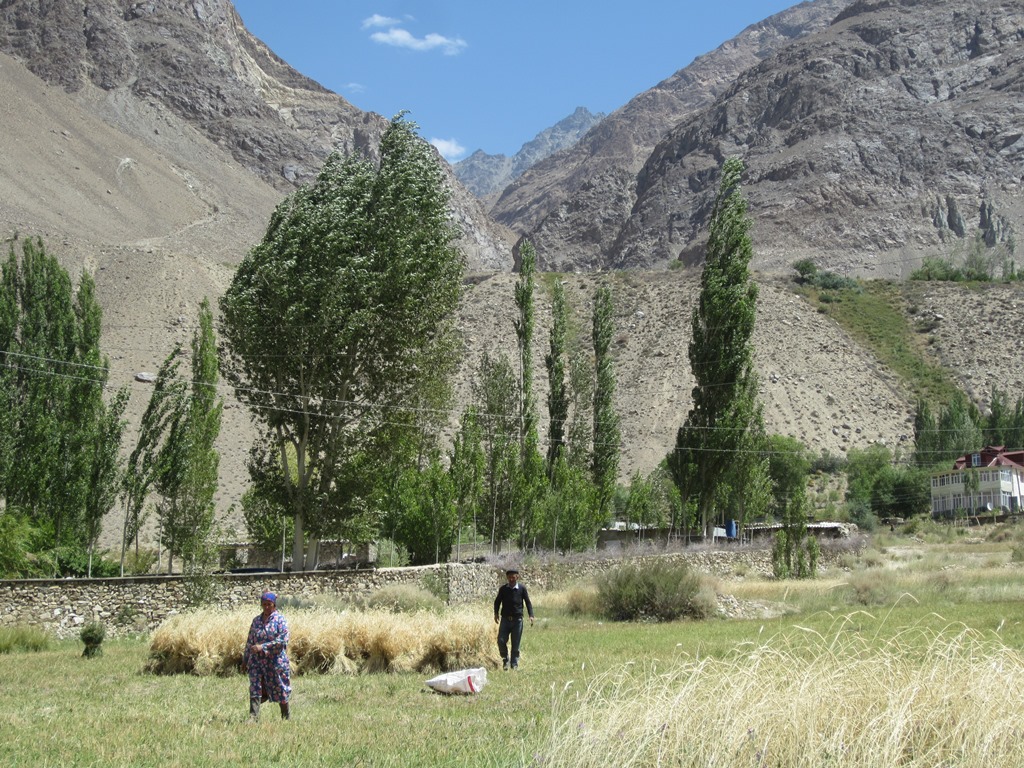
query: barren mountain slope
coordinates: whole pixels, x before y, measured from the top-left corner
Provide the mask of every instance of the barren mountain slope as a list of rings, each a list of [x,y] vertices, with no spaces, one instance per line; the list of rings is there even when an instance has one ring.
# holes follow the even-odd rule
[[[637,174],[666,133],[683,118],[705,108],[732,85],[737,76],[792,40],[827,26],[850,0],[814,0],[802,3],[751,26],[710,53],[705,54],[610,115],[572,147],[550,157],[534,166],[504,191],[492,209],[494,217],[535,242],[542,269],[592,269],[611,264],[615,240],[636,199]]]
[[[169,153],[132,138],[84,109],[60,88],[46,85],[16,61],[0,53],[0,103],[5,104],[0,137],[0,228],[5,240],[14,235],[42,238],[49,253],[58,258],[76,281],[83,270],[93,275],[104,312],[102,347],[111,360],[110,389],[130,385],[129,420],[137,425],[153,387],[134,380],[137,372],[155,372],[176,342],[188,346],[203,297],[214,303],[226,287],[240,258],[258,241],[281,193],[238,165],[232,158],[166,110],[141,106],[129,119],[145,125]],[[249,416],[241,410],[228,407],[220,440],[222,489],[217,502],[224,510],[238,495],[229,480],[245,477],[244,449],[252,440],[237,437],[249,430]]]
[[[804,255],[845,274],[904,275],[917,266],[922,254],[949,254],[956,243],[1012,244],[1016,232],[1024,231],[1024,133],[1024,6],[1007,0],[938,0],[927,2],[856,2],[829,28],[790,45],[748,72],[710,109],[682,123],[657,147],[639,177],[637,202],[618,239],[616,263],[638,265],[677,259],[696,264],[722,157],[741,156],[748,166],[745,182],[762,269],[781,270]]]
[[[163,0],[156,2],[61,0],[8,0],[0,5],[0,50],[13,55],[44,80],[75,94],[82,105],[146,144],[160,145],[146,119],[139,121],[140,114],[155,111],[168,113],[229,154],[235,161],[283,193],[313,179],[330,150],[373,152],[388,121],[380,115],[362,112],[337,95],[295,71],[247,31],[230,0]],[[463,247],[475,269],[504,269],[510,265],[511,234],[490,220],[477,200],[458,184],[448,164],[437,157],[452,186],[455,215],[465,235]]]
[[[545,268],[649,267],[677,259],[696,264],[723,158],[737,155],[749,166],[745,182],[759,246],[758,268],[777,272],[801,256],[813,256],[823,266],[849,273],[900,276],[918,264],[923,254],[949,254],[954,242],[972,243],[978,235],[990,244],[1009,243],[1024,225],[1021,179],[1023,174],[1024,8],[1009,0],[880,0],[854,3],[828,25],[778,48],[742,74],[717,99],[686,116],[642,159],[633,153],[643,145],[619,131],[602,143],[599,134],[616,126],[619,113],[605,120],[578,148],[620,156],[615,164],[569,166],[583,154],[567,156],[565,169],[544,176],[562,157],[553,158],[506,193],[494,213],[533,241]],[[565,180],[581,168],[579,183]]]

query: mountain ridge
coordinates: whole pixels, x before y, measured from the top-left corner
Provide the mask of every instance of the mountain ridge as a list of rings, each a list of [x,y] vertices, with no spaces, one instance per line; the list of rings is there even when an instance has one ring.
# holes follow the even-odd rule
[[[541,131],[531,140],[523,144],[519,151],[511,157],[501,154],[493,155],[477,150],[466,159],[456,162],[453,166],[457,178],[475,195],[485,201],[501,191],[512,181],[545,158],[576,143],[582,136],[605,117],[604,113],[592,113],[584,107],[577,107],[575,111],[552,126]]]
[[[318,154],[301,147],[336,128],[350,142],[370,141],[385,118],[359,114],[332,122],[335,96],[293,73],[262,44],[241,34],[226,0],[127,3],[7,0],[0,9],[0,51],[21,50],[29,59],[0,55],[0,226],[5,238],[40,235],[74,277],[87,270],[94,278],[104,313],[103,350],[111,357],[111,387],[131,387],[130,422],[136,425],[152,389],[134,374],[154,370],[177,342],[188,346],[199,302],[222,294],[242,256],[260,239],[274,206],[316,165]],[[639,119],[642,104],[681,103],[668,80],[627,109],[608,116],[583,137],[582,147],[552,155],[526,174],[510,199],[536,182],[542,194],[525,210],[543,222],[537,244],[549,249],[570,232],[574,241],[545,267],[570,272],[594,266],[595,272],[539,276],[535,361],[543,360],[551,311],[547,283],[565,279],[574,310],[575,333],[585,346],[594,289],[607,280],[615,300],[616,407],[623,420],[623,482],[635,471],[648,471],[667,453],[689,406],[692,383],[686,353],[700,270],[695,258],[673,271],[660,268],[674,253],[636,260],[659,268],[622,270],[588,255],[625,221],[651,239],[651,250],[678,245],[658,242],[673,211],[661,207],[666,189],[690,196],[714,187],[714,158],[769,95],[804,94],[768,86],[781,38],[803,46],[803,62],[817,62],[805,24],[832,24],[834,6],[819,0],[747,32],[749,40],[724,44],[726,60],[704,59],[684,77],[712,82],[716,93],[661,132],[665,111]],[[781,248],[770,268],[755,274],[762,290],[755,353],[769,430],[803,439],[813,450],[840,453],[880,441],[898,448],[912,435],[912,397],[902,382],[865,347],[791,290],[791,275],[782,274],[799,251]],[[982,407],[996,385],[1012,392],[1024,387],[1014,354],[1024,343],[1016,318],[1022,305],[1017,285],[963,286],[924,284],[907,287],[906,316],[928,317],[925,348]],[[455,208],[456,222],[474,233],[459,322],[465,343],[451,418],[457,420],[481,353],[515,350],[512,239],[503,228],[479,225],[479,210],[464,204]],[[225,387],[218,512],[225,515],[246,487],[245,459],[254,434],[248,413]],[[982,213],[954,194],[942,196],[918,216],[955,246],[977,233]],[[764,196],[778,164],[751,162],[743,188],[751,197],[755,254],[779,245],[765,241]],[[968,69],[1016,38],[964,23],[962,38]],[[1000,152],[1017,152],[998,104],[989,117],[960,126]],[[43,9],[66,8],[79,26],[67,41],[51,40],[36,27]],[[203,64],[209,54],[217,72],[242,72],[219,98],[214,77],[175,84],[172,72]],[[560,194],[560,176],[537,182],[561,156],[580,185],[558,204],[565,223],[540,212]],[[1006,244],[1016,227],[996,199],[986,216],[996,242]],[[236,34],[238,49],[203,48],[214,27]],[[686,218],[687,246],[699,251],[700,217]],[[871,3],[870,13],[897,14],[915,7],[904,3]],[[842,265],[829,249],[809,250],[819,266]],[[47,83],[25,65],[35,55],[36,69],[68,70]],[[1020,81],[1004,66],[1003,93],[1016,98]],[[1011,19],[1016,6],[991,0],[983,5]],[[969,159],[957,159],[951,170],[971,184]],[[807,89],[812,81],[781,70],[775,74]],[[542,366],[536,365],[538,403],[547,391]],[[853,205],[851,220],[870,234],[872,227]],[[793,230],[816,220],[807,214],[787,224]],[[860,25],[870,40],[884,25]],[[97,28],[81,25],[86,6]],[[623,158],[626,165],[603,165],[596,161]],[[878,51],[880,39],[863,45],[863,51]],[[606,193],[615,199],[603,220]],[[839,20],[854,27],[861,13]],[[620,177],[633,188],[606,183]],[[919,91],[929,83],[908,80]]]

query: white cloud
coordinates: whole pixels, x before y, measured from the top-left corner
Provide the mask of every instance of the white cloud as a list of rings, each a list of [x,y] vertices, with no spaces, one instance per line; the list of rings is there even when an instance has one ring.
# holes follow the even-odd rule
[[[448,162],[457,161],[467,152],[466,148],[460,144],[454,139],[448,139],[430,138],[429,143],[435,147]]]
[[[384,27],[394,27],[401,23],[399,19],[383,16],[379,14],[375,14],[363,20],[362,27],[363,29]]]
[[[365,87],[363,84],[356,82],[350,82],[343,85],[342,88],[343,91],[351,93],[361,93],[365,91]]]
[[[370,36],[373,41],[383,44],[410,49],[416,51],[428,51],[440,48],[445,55],[456,55],[468,45],[462,38],[449,38],[432,32],[421,38],[417,38],[406,30],[401,28],[393,27],[384,32],[375,32]]]

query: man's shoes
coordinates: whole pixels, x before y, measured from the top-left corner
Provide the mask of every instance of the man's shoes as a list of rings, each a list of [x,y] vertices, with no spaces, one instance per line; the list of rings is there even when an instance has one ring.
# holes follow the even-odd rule
[[[512,671],[517,671],[518,669],[518,663],[512,663],[511,668]]]
[[[509,663],[507,659],[503,659],[502,664],[502,669],[506,671],[509,669]]]

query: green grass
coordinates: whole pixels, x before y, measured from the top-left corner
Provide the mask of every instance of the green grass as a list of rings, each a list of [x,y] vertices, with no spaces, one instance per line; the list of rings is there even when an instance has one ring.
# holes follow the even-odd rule
[[[862,282],[859,290],[825,291],[811,287],[802,287],[797,291],[821,312],[832,318],[848,332],[853,339],[870,349],[883,365],[900,376],[914,397],[933,404],[947,404],[958,389],[948,373],[928,355],[920,336],[915,332],[907,312],[904,291],[908,290],[897,283],[875,280]]]
[[[20,626],[0,628],[0,654],[4,654],[16,652],[36,652],[48,649],[53,643],[52,637],[42,630],[34,627]]]
[[[266,705],[260,724],[247,723],[247,686],[245,677],[154,676],[141,673],[149,653],[146,640],[106,640],[102,658],[83,660],[79,642],[55,643],[49,650],[3,657],[4,705],[0,710],[0,766],[274,766],[521,766],[542,764],[534,756],[573,755],[562,740],[571,719],[595,706],[595,717],[612,717],[603,708],[609,680],[628,670],[647,670],[635,686],[671,695],[658,680],[663,672],[674,685],[696,685],[702,670],[737,676],[732,691],[758,669],[750,650],[765,645],[791,668],[804,658],[824,669],[850,647],[867,670],[875,669],[872,654],[878,654],[882,665],[914,673],[928,649],[914,639],[965,632],[1010,648],[1024,647],[1024,589],[1020,566],[1006,563],[1012,539],[994,551],[990,541],[926,544],[889,534],[868,565],[861,561],[851,571],[833,570],[814,581],[790,582],[748,579],[719,582],[720,590],[776,608],[776,618],[625,624],[569,616],[564,595],[539,593],[533,599],[539,622],[524,633],[522,667],[517,673],[491,672],[485,690],[473,697],[444,696],[427,691],[422,674],[307,675],[294,678],[293,720],[281,723],[274,705]],[[857,578],[878,580],[889,588],[887,602],[864,606],[850,584]],[[710,737],[731,725],[710,715],[701,727]],[[953,653],[946,667],[960,675],[961,658]],[[863,683],[864,691],[884,691],[870,676]],[[1000,706],[1021,709],[1012,695]],[[483,601],[476,608],[487,617],[491,606]],[[941,716],[943,701],[927,701]],[[627,764],[605,754],[608,765]],[[772,674],[765,684],[784,685]],[[702,765],[681,759],[673,765]],[[967,761],[942,764],[974,766]]]

